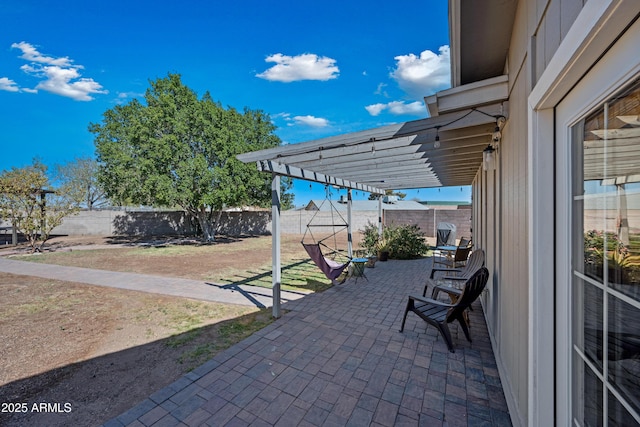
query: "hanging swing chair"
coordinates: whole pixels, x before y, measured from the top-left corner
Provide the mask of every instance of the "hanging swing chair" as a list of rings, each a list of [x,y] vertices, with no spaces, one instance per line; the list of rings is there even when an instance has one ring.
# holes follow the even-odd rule
[[[352,260],[344,251],[337,248],[337,234],[348,228],[348,224],[340,214],[330,198],[330,191],[327,186],[326,192],[327,196],[323,201],[307,225],[301,243],[311,259],[332,283],[343,283],[346,279],[346,274],[341,281],[337,282],[337,280]],[[331,224],[319,223],[314,221],[316,217],[326,202],[330,203],[329,204],[331,215]],[[327,227],[331,227],[332,233],[318,240],[313,234],[312,229],[321,227],[326,230]],[[332,241],[333,247],[324,242]]]

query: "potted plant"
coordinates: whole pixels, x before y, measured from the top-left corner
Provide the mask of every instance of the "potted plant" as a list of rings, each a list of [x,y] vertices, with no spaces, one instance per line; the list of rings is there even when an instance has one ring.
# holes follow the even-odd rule
[[[380,238],[378,234],[378,230],[376,225],[370,222],[368,222],[364,228],[364,229],[360,231],[362,238],[359,245],[364,251],[366,255],[365,256],[370,259],[374,258],[374,264],[377,257],[378,249],[378,242]]]
[[[389,250],[387,240],[383,237],[378,240],[376,247],[378,256],[378,260],[382,262],[387,261],[389,257]]]
[[[365,267],[370,268],[374,268],[375,266],[376,261],[378,260],[377,256],[373,255],[369,255],[368,257],[367,255],[367,263],[366,261]]]

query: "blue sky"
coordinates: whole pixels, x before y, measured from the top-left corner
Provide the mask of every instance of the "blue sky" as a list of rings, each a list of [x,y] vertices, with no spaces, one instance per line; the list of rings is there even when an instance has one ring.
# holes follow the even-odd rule
[[[200,95],[207,91],[226,107],[260,109],[271,115],[283,143],[293,143],[427,117],[422,97],[449,87],[449,56],[446,0],[403,2],[401,6],[385,1],[266,2],[262,1],[111,1],[107,2],[28,0],[0,0],[0,127],[0,170],[29,165],[35,156],[48,165],[62,164],[79,157],[94,156],[93,139],[87,128],[90,123],[100,121],[105,110],[143,95],[150,81],[170,73],[181,73],[183,82]],[[427,200],[469,200],[471,190],[464,188],[411,191],[407,197]],[[323,188],[296,181],[296,206],[324,196]]]

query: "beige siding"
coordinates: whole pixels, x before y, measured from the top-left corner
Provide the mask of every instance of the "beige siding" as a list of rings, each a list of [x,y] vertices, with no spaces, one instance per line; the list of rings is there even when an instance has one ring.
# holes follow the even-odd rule
[[[500,252],[500,299],[503,303],[500,306],[499,350],[504,368],[512,379],[512,390],[514,401],[517,405],[522,418],[526,419],[528,382],[527,378],[528,356],[528,258],[527,173],[527,89],[528,85],[525,73],[521,73],[513,84],[510,103],[510,119],[505,131],[505,142],[501,148],[502,164],[502,208],[500,213],[502,226],[502,233],[499,248],[510,248]]]
[[[582,1],[575,0],[573,1],[563,1],[560,6],[561,10],[560,11],[562,19],[561,20],[561,37],[564,38],[575,20],[585,4],[586,0]]]
[[[534,38],[532,50],[535,61],[533,65],[534,73],[534,82],[538,80],[548,65],[560,44],[563,38],[567,33],[584,5],[585,0],[553,0],[549,1],[543,0],[539,0],[530,3],[535,3],[535,16],[529,16],[529,23],[528,27],[534,31],[527,36]]]
[[[510,94],[509,101],[509,116],[499,149],[498,170],[494,173],[480,170],[474,183],[474,231],[480,226],[480,230],[476,235],[478,246],[484,248],[487,254],[487,265],[492,273],[484,303],[488,326],[493,336],[497,359],[510,405],[511,414],[516,424],[526,424],[528,403],[529,324],[528,253],[529,242],[528,229],[528,153],[527,149],[528,127],[528,97],[533,87],[546,68],[583,6],[583,0],[534,0],[520,3],[515,19],[508,61]]]

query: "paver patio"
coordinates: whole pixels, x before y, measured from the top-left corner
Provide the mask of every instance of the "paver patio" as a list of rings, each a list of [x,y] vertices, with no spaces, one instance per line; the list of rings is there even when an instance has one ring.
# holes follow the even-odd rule
[[[103,426],[269,426],[416,426],[511,426],[508,411],[480,304],[476,301],[471,316],[473,344],[467,342],[458,326],[454,324],[452,330],[456,352],[451,354],[435,329],[410,312],[404,333],[398,333],[408,293],[420,294],[431,264],[430,258],[410,261],[388,261],[366,271],[369,280],[348,280],[345,284],[283,304],[285,316],[230,348],[119,416],[107,422]]]

